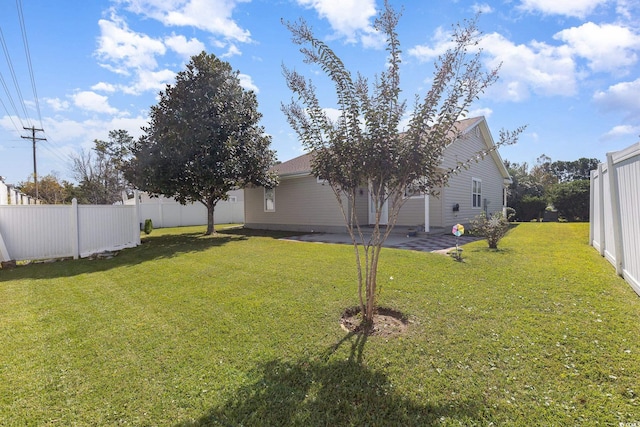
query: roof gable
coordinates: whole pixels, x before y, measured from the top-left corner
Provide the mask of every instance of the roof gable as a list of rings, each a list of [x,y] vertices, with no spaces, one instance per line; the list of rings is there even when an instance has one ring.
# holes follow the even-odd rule
[[[311,162],[313,156],[312,152],[304,154],[274,166],[270,169],[278,174],[280,178],[310,175],[312,171]],[[455,125],[457,129],[463,136],[479,126],[481,132],[487,149],[491,149],[495,144],[490,132],[484,116],[478,116],[457,121]],[[497,150],[493,149],[489,154],[496,164],[497,167],[504,179],[511,181],[511,178]]]
[[[276,165],[271,168],[274,171],[281,177],[293,176],[300,175],[305,175],[310,174],[312,169],[311,166],[312,153],[307,153]]]

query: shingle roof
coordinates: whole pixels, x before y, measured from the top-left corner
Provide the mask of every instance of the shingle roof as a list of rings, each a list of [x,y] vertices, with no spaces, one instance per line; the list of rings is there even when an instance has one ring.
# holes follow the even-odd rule
[[[285,176],[303,174],[307,174],[311,172],[311,165],[312,153],[307,153],[300,156],[289,160],[274,166],[272,169],[280,176]]]
[[[477,124],[485,118],[483,116],[479,116],[477,117],[469,118],[457,121],[456,124],[456,128],[463,134],[467,132],[468,130],[472,128]]]
[[[312,170],[311,165],[312,153],[307,153],[274,166],[272,170],[276,172],[281,177],[309,174]],[[456,122],[457,129],[463,134],[475,126],[484,119],[483,115],[478,117],[468,118]]]

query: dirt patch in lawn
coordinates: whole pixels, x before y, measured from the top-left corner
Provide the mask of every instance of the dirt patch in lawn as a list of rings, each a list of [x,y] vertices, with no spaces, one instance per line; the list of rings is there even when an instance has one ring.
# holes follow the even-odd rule
[[[347,331],[359,334],[371,335],[389,337],[399,336],[404,334],[408,326],[408,318],[402,313],[393,309],[382,307],[377,308],[374,317],[373,325],[366,326],[362,324],[362,316],[360,312],[360,307],[351,307],[344,311],[340,319],[341,327]]]

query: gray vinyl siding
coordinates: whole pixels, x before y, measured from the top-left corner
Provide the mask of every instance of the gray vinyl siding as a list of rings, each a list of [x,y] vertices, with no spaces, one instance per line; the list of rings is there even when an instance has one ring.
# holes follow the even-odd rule
[[[438,197],[431,196],[429,202],[430,228],[437,227],[444,227],[443,220],[443,205],[439,195]]]
[[[445,228],[457,223],[468,224],[473,219],[484,211],[483,207],[476,208],[472,207],[472,183],[473,177],[482,181],[482,200],[488,201],[487,210],[489,215],[497,211],[502,211],[503,203],[503,197],[504,179],[493,158],[489,155],[477,163],[472,162],[469,169],[463,170],[449,179],[448,185],[441,194],[443,222]],[[443,166],[447,168],[455,167],[457,161],[464,162],[474,157],[476,153],[486,148],[481,136],[481,130],[479,126],[469,132],[460,140],[455,142],[445,149]],[[460,208],[458,212],[454,212],[452,207],[458,203]]]
[[[368,225],[369,217],[368,218],[369,200],[368,190],[367,186],[363,186],[359,188],[356,199],[356,210],[358,223],[361,225]]]
[[[264,191],[262,187],[245,189],[245,227],[250,228],[288,230],[311,232],[311,231],[345,231],[344,220],[334,194],[329,186],[318,183],[316,178],[312,176],[303,176],[292,178],[283,178],[275,189],[275,211],[265,213],[264,206]]]
[[[423,197],[417,198],[418,197],[407,199],[398,214],[397,226],[407,226],[411,227],[418,226],[424,226],[425,221],[424,208],[425,201]]]

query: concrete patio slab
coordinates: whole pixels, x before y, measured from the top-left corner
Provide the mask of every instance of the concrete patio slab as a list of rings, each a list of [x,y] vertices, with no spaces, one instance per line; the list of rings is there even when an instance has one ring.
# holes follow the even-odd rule
[[[414,237],[412,237],[402,234],[394,233],[389,236],[385,242],[384,247],[427,252],[434,252],[447,251],[456,246],[456,237],[452,235],[442,234],[420,234]],[[350,236],[346,233],[315,233],[311,234],[289,237],[285,240],[290,240],[306,242],[328,243],[335,244],[352,244]],[[481,238],[468,235],[458,237],[458,245],[462,245],[479,239]]]

